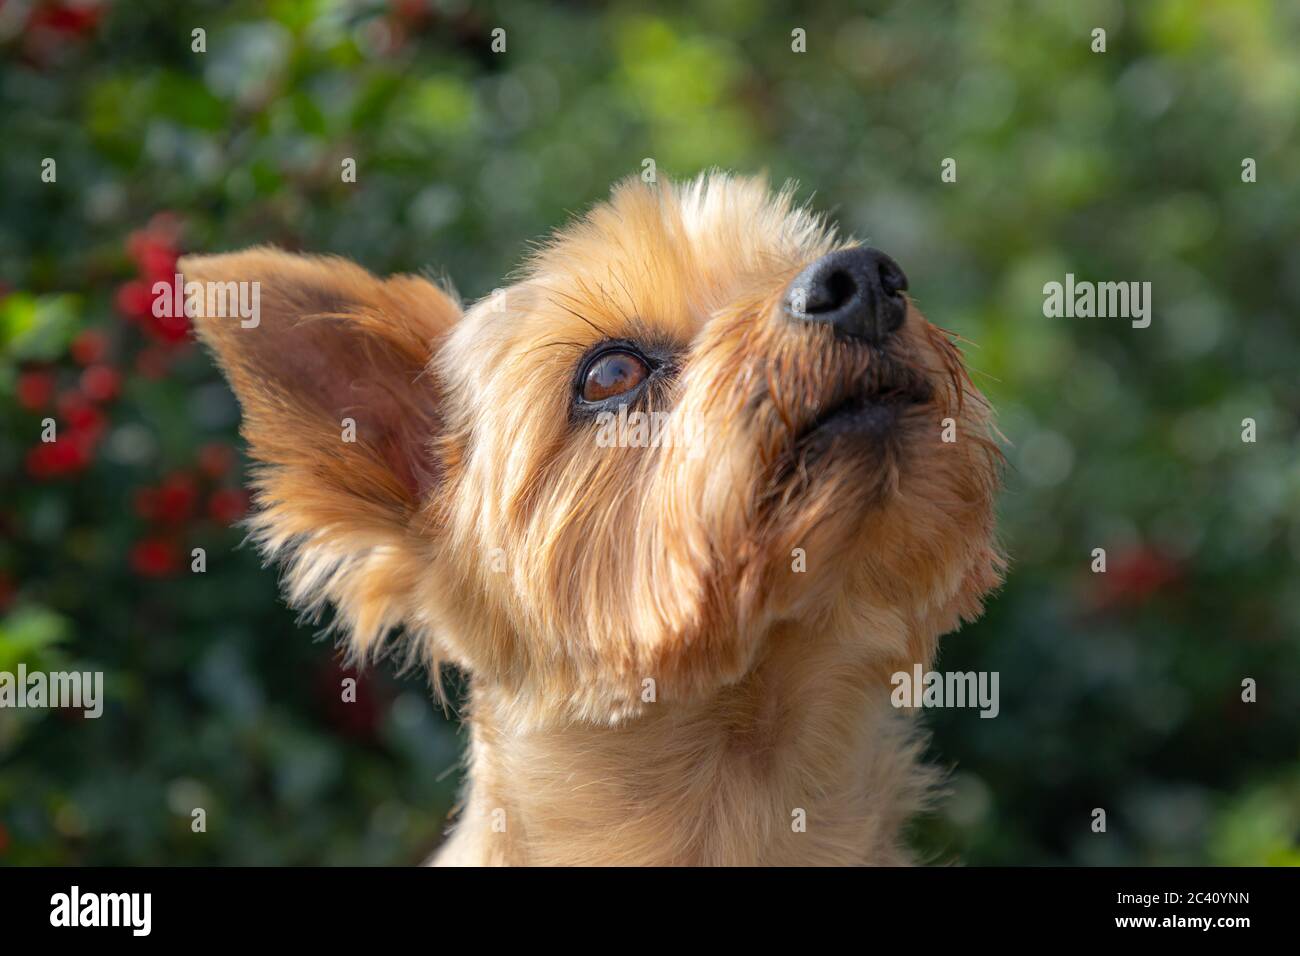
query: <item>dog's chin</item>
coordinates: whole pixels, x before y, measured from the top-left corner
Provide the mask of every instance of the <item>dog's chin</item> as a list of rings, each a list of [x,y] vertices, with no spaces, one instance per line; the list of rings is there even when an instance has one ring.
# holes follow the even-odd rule
[[[828,533],[854,536],[860,520],[868,513],[889,504],[914,457],[908,449],[922,439],[929,424],[934,422],[934,391],[924,379],[893,382],[887,387],[863,388],[829,405],[797,431],[786,455],[776,468],[769,503],[773,523],[797,527],[810,517]]]

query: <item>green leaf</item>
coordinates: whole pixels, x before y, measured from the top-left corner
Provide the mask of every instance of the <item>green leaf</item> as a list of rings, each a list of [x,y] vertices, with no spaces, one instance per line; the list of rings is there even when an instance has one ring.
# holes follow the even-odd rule
[[[39,665],[40,660],[49,656],[49,652],[68,639],[70,627],[65,618],[45,608],[37,606],[26,606],[12,611],[0,624],[0,670],[13,671],[19,662],[26,663],[30,667]]]
[[[5,356],[16,361],[53,361],[65,353],[79,326],[79,298],[70,294],[35,297],[25,293],[14,293],[0,303],[0,345]]]

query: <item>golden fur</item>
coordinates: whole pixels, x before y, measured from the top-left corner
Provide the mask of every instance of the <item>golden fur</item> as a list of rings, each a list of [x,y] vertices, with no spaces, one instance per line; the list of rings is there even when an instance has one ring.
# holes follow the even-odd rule
[[[259,249],[183,261],[187,280],[261,282],[262,320],[255,329],[215,315],[194,317],[243,404],[245,434],[257,466],[254,535],[267,554],[285,562],[289,600],[313,613],[330,604],[356,658],[375,657],[392,631],[430,666],[450,660],[471,675],[469,780],[459,819],[436,862],[452,864],[813,864],[906,862],[900,830],[928,792],[911,714],[890,707],[888,674],[932,661],[937,637],[976,615],[1002,571],[992,532],[998,465],[987,405],[966,376],[956,347],[909,304],[907,320],[886,349],[847,344],[781,313],[782,292],[807,263],[850,242],[760,180],[714,175],[658,188],[633,180],[539,249],[515,284],[466,311],[434,283],[410,275],[381,280],[345,261]],[[592,423],[572,416],[574,370],[592,345],[618,339],[652,343],[674,356],[674,373],[646,390],[647,410],[670,412],[672,441],[653,447],[599,447]],[[930,400],[904,409],[889,434],[819,446],[802,438],[819,414],[887,374],[926,384]],[[940,440],[944,417],[955,418],[958,441]],[[340,440],[345,417],[356,419],[356,443]]]

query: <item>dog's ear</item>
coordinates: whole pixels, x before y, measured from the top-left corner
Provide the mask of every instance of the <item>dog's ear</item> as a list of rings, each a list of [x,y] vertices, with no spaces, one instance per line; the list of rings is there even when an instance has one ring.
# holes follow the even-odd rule
[[[401,554],[413,545],[413,519],[439,480],[430,445],[438,433],[439,405],[436,384],[426,370],[438,343],[461,314],[456,301],[430,281],[410,275],[381,280],[344,259],[294,255],[266,247],[230,254],[186,258],[181,262],[188,308],[200,338],[215,354],[242,406],[242,432],[256,461],[254,535],[267,553],[289,558],[289,598],[310,608],[333,600],[353,633],[355,648],[363,652],[403,616],[397,594]]]

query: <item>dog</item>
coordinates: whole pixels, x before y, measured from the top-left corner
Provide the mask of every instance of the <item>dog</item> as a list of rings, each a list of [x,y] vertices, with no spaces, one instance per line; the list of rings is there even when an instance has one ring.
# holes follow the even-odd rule
[[[464,310],[452,291],[420,276],[377,277],[346,261],[261,248],[182,260],[187,281],[260,284],[261,317],[253,328],[198,302],[192,320],[236,392],[255,473],[251,534],[265,554],[284,563],[287,602],[313,616],[330,607],[351,656],[364,662],[392,647],[434,671],[448,661],[468,674],[469,769],[457,820],[432,862],[444,865],[819,865],[912,863],[904,827],[934,791],[938,774],[919,760],[924,741],[913,712],[890,706],[890,674],[933,662],[938,637],[977,617],[1006,569],[994,528],[1001,453],[990,407],[969,378],[952,338],[918,314],[901,267],[882,252],[837,236],[834,226],[762,180],[712,172],[682,183],[628,181],[537,249],[514,283]]]

